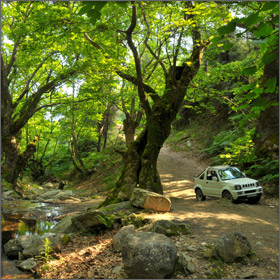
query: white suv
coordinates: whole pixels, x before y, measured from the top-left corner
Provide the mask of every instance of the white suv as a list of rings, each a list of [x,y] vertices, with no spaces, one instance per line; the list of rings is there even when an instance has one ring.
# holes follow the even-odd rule
[[[234,203],[238,200],[244,198],[248,198],[249,202],[256,203],[259,201],[262,195],[262,188],[257,180],[252,179],[245,176],[238,168],[229,166],[215,166],[206,168],[199,176],[195,177],[195,184],[194,189],[196,194],[196,198],[199,202],[205,200],[206,196],[221,197],[229,200]]]

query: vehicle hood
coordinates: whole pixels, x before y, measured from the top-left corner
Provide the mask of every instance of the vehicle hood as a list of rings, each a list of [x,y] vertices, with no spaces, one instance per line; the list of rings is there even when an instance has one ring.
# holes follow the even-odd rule
[[[250,178],[241,178],[239,179],[234,179],[222,181],[224,182],[236,185],[238,184],[242,185],[240,184],[246,184],[255,183],[258,181]]]

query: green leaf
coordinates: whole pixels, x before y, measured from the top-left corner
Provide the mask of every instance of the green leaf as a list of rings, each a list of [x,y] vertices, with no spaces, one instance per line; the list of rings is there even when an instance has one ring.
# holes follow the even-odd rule
[[[257,95],[255,96],[259,96],[262,92],[263,94],[263,88],[259,87],[261,88],[255,88],[253,92]]]
[[[278,1],[268,1],[268,3],[267,1],[261,9],[261,11],[267,11],[273,9],[278,5]]]
[[[255,66],[251,67],[250,67],[243,69],[243,72],[242,70],[241,75],[250,75],[254,74],[257,70],[257,67]]]
[[[236,26],[236,22],[232,21],[230,22],[226,25],[219,28],[218,31],[221,35],[227,34],[233,32],[235,30]]]
[[[86,13],[93,8],[94,4],[94,2],[92,1],[87,1],[82,3],[84,4],[83,7],[79,10],[78,14],[81,15],[85,14]]]
[[[258,27],[258,29],[253,31],[254,34],[259,37],[265,37],[269,36],[272,32],[273,30],[273,26],[269,23],[264,23],[262,22]]]
[[[266,89],[265,92],[268,93],[273,93],[275,92],[276,84],[277,86],[277,81],[276,77],[275,77],[268,79],[265,84]]]
[[[276,53],[274,52],[267,51],[264,55],[262,59],[262,62],[265,64],[269,64],[273,62],[277,57]]]
[[[275,16],[275,18],[274,16],[271,22],[276,25],[277,24],[279,23],[279,16]]]
[[[224,49],[225,51],[230,50],[233,46],[233,44],[232,43],[228,43],[224,45]]]
[[[123,8],[126,8],[128,5],[129,1],[116,1],[115,3]]]
[[[241,100],[244,101],[245,100],[249,100],[259,96],[253,91],[252,91],[248,93],[245,93]]]
[[[210,40],[211,44],[210,47],[214,47],[215,46],[219,43],[222,38],[222,36],[219,36],[215,37]]]
[[[248,17],[244,19],[243,23],[247,28],[248,26],[248,28],[252,26],[261,20],[261,17],[258,16],[258,11],[257,13],[253,13],[248,16]]]
[[[238,107],[239,111],[240,110],[246,109],[250,107],[250,105],[246,103],[247,104],[243,104]]]
[[[266,107],[266,102],[267,104],[266,100],[260,97],[255,100],[254,101],[251,105],[252,105],[252,110],[254,111],[256,109],[262,109]]]

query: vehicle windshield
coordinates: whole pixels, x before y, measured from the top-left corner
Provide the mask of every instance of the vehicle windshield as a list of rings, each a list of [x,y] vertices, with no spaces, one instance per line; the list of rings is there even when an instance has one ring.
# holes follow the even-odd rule
[[[219,173],[221,180],[225,181],[226,180],[230,180],[234,179],[243,178],[245,177],[241,171],[238,168],[234,167],[229,167],[231,168],[221,169],[220,168]]]

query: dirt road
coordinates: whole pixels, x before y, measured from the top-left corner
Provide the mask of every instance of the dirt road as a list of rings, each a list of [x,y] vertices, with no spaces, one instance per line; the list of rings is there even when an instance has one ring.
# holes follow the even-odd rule
[[[258,278],[273,279],[278,279],[279,273],[278,267],[279,245],[279,213],[278,200],[268,199],[262,198],[259,204],[253,205],[246,203],[233,204],[222,199],[208,198],[202,202],[197,202],[195,198],[195,194],[193,190],[194,182],[194,177],[204,170],[208,163],[198,162],[195,158],[191,158],[181,152],[174,152],[170,148],[165,146],[161,151],[158,162],[158,168],[164,188],[164,194],[172,199],[172,208],[170,213],[158,214],[159,218],[169,219],[176,218],[182,220],[188,221],[195,237],[196,243],[213,243],[216,238],[224,234],[235,232],[239,232],[245,235],[251,243],[253,252],[259,257],[260,263],[254,267],[250,268],[256,274]]]

